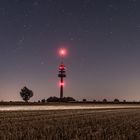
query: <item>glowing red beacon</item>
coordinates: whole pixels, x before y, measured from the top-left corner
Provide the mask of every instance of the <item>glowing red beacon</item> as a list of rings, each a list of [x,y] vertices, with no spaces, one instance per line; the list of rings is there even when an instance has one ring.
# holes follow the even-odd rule
[[[60,71],[64,71],[65,69],[65,65],[64,64],[60,64],[59,69]]]
[[[59,51],[59,55],[62,57],[66,56],[67,52],[68,51],[64,48],[61,48]]]

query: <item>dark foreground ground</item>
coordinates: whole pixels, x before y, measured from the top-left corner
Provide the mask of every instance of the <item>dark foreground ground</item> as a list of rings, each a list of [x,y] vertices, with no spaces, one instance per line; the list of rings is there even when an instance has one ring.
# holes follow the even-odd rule
[[[103,110],[64,110],[42,111],[6,111],[0,112],[0,140],[129,140],[140,140],[140,109],[105,109]]]

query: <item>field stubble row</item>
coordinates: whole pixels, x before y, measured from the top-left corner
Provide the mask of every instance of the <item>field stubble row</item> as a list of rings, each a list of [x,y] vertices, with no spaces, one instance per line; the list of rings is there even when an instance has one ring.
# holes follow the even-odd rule
[[[111,140],[140,139],[140,109],[118,109],[114,110],[76,110],[42,111],[30,111],[0,112],[0,139],[5,140],[13,140],[17,139],[20,140],[24,139],[31,140],[29,139],[40,140],[82,140],[87,139],[92,140]]]

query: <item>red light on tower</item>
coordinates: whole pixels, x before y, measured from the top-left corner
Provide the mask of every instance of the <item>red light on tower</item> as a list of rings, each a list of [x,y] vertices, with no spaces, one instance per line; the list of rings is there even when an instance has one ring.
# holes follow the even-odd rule
[[[62,57],[63,57],[67,54],[67,50],[65,48],[61,48],[59,51],[59,55]]]
[[[62,64],[59,66],[59,70],[65,70],[65,68],[64,64]]]
[[[61,86],[64,87],[65,86],[64,82],[60,82],[59,84],[60,88]]]

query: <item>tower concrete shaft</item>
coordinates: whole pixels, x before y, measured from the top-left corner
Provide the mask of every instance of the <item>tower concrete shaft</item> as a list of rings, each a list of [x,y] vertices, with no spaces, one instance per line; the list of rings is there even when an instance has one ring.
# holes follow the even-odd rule
[[[64,89],[63,91],[64,87],[64,79],[66,76],[66,72],[65,67],[63,63],[61,63],[59,67],[59,72],[58,76],[60,79],[60,99],[64,98],[63,97],[63,93]]]
[[[63,86],[64,81],[62,76],[60,82],[61,83],[60,86],[60,99],[64,98],[63,97],[63,92],[64,84]]]

